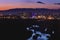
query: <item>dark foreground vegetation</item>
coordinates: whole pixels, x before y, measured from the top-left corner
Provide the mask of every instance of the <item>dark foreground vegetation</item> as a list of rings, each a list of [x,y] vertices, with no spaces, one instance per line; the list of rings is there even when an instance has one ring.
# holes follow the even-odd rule
[[[40,31],[43,32],[45,32],[43,30],[46,26],[49,30],[49,31],[45,33],[49,33],[53,36],[51,36],[50,40],[59,40],[60,39],[59,35],[60,37],[60,20],[50,20],[38,21],[34,19],[33,20],[31,19],[25,19],[27,20],[21,19],[0,19],[0,40],[3,39],[1,40],[5,39],[3,40],[10,40],[8,39],[13,40],[11,39],[16,40],[14,39],[19,40],[25,40],[31,36],[32,32],[27,31],[26,28],[26,27],[30,27],[32,25],[36,25],[34,24],[39,25],[40,25]],[[51,33],[52,30],[56,31],[55,32],[55,34],[52,34]]]

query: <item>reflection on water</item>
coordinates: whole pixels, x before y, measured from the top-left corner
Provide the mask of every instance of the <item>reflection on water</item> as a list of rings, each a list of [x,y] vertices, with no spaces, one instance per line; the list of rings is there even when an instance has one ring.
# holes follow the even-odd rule
[[[47,33],[44,33],[40,32],[39,27],[41,26],[37,25],[33,25],[30,27],[25,28],[29,31],[33,31],[32,32],[31,38],[30,36],[27,40],[48,40],[49,38],[50,36],[51,38],[51,35]],[[45,28],[44,31],[47,31],[48,29],[49,28]],[[54,31],[52,31],[52,34],[54,34]]]

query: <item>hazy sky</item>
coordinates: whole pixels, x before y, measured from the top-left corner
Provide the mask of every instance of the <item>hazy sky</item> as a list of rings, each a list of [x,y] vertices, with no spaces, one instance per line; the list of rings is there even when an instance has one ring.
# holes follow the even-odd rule
[[[0,0],[0,3],[6,3],[11,2],[9,3],[13,2],[15,3],[18,2],[34,2],[41,1],[47,3],[60,3],[60,0]]]
[[[60,5],[55,5],[50,3],[60,3],[60,0],[0,0],[0,10],[8,9],[13,8],[40,8],[45,6],[45,8],[60,8]],[[40,4],[35,2],[40,1],[45,3],[47,4]]]

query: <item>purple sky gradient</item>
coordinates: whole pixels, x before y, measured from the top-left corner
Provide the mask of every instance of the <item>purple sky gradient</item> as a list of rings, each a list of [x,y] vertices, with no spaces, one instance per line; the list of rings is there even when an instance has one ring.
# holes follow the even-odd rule
[[[60,5],[55,5],[50,3],[60,3],[60,0],[0,0],[0,10],[13,8],[31,8],[29,7],[34,8],[42,8],[40,7],[47,8],[60,8]],[[47,4],[40,4],[35,2],[39,1],[45,3]]]
[[[60,3],[60,0],[0,0],[0,3],[12,3],[10,2],[14,3],[23,2],[34,2],[41,1],[45,3]]]

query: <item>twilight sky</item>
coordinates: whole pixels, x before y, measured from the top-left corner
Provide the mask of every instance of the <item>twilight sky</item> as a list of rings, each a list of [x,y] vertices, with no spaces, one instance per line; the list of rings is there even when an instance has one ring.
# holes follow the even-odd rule
[[[60,8],[60,5],[55,5],[52,3],[60,3],[60,0],[0,0],[0,10],[4,10],[14,8],[46,8],[53,9],[51,8],[56,9]],[[35,3],[38,1],[45,3],[47,4],[45,4]]]

